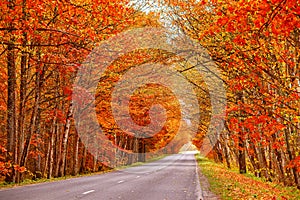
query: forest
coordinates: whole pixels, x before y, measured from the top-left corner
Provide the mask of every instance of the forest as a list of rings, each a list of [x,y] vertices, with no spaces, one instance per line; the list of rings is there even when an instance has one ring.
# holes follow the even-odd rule
[[[250,172],[269,181],[300,188],[300,0],[171,0],[167,1],[89,0],[5,0],[0,2],[0,89],[0,171],[1,181],[18,183],[27,178],[33,179],[59,177],[109,170],[116,165],[127,165],[163,154],[177,153],[182,146],[190,141],[200,150],[206,145],[211,145],[212,149],[206,156],[225,164],[229,168],[237,166],[240,173]],[[135,49],[119,56],[105,69],[101,77],[97,77],[95,94],[90,97],[86,88],[74,88],[79,79],[87,84],[92,84],[88,77],[80,77],[78,73],[86,63],[94,49],[101,43],[127,31],[136,30],[147,27],[158,28],[166,26],[173,31],[183,34],[206,51],[220,73],[217,78],[224,84],[226,102],[220,101],[225,111],[218,116],[214,116],[210,90],[211,82],[205,81],[193,66],[184,63],[181,57],[164,49],[148,48]],[[138,83],[142,73],[151,73],[137,68],[147,63],[154,63],[161,66],[173,65],[176,72],[190,83],[197,102],[197,108],[190,109],[192,116],[200,114],[200,119],[194,118],[189,122],[181,123],[186,113],[181,111],[182,104],[176,93],[164,84],[149,83],[137,89],[131,94],[113,101],[114,89],[127,72],[132,72],[133,85]],[[104,134],[89,135],[93,130],[85,130],[86,134],[81,134],[78,127],[92,122],[78,117],[78,105],[81,105],[81,116],[91,114],[85,110],[86,102],[78,100],[79,96],[82,100],[92,98],[96,115],[96,121]],[[120,106],[115,112],[112,107],[123,101],[129,102],[129,113],[134,123],[140,126],[146,126],[141,136],[122,121],[124,107]],[[212,117],[222,119],[222,129],[212,138],[207,134],[210,128]],[[155,72],[163,76],[156,78],[161,82],[165,81],[166,68],[158,67]],[[189,134],[188,123],[197,124],[196,134]],[[182,90],[190,88],[178,82],[171,85]],[[153,135],[150,124],[162,128]],[[122,45],[130,47],[136,45],[133,39]],[[132,91],[129,87],[123,86],[122,91]],[[186,104],[194,104],[188,96]],[[119,117],[119,124],[115,117],[116,113]],[[110,144],[119,148],[109,148]],[[150,119],[154,112],[155,120]],[[167,145],[171,148],[161,148]]]

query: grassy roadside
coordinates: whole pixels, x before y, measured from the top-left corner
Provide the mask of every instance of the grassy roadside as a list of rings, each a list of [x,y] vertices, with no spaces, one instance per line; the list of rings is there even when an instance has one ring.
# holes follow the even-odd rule
[[[0,189],[10,188],[19,186],[23,186],[33,184],[44,183],[48,182],[52,182],[69,179],[73,178],[77,178],[86,176],[90,176],[95,175],[102,174],[110,172],[127,168],[131,167],[138,166],[151,162],[153,162],[157,160],[159,160],[167,156],[168,156],[168,154],[165,154],[149,159],[145,162],[137,162],[130,165],[121,166],[110,170],[91,173],[79,174],[75,176],[68,175],[63,177],[53,178],[49,179],[43,178],[35,180],[27,179],[20,183],[12,183],[0,182]]]
[[[281,185],[273,183],[266,182],[249,174],[243,175],[239,174],[237,170],[229,170],[221,164],[217,164],[210,160],[201,157],[197,154],[197,160],[202,172],[207,178],[210,184],[211,191],[218,195],[225,200],[253,200],[257,199],[274,200],[300,200],[300,191],[293,187],[285,187]]]

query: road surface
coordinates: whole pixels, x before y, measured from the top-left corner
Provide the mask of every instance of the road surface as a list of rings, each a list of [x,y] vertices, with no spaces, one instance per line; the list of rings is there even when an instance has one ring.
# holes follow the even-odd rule
[[[172,155],[160,160],[140,166],[125,169],[104,174],[85,177],[67,179],[67,180],[45,183],[0,190],[0,199],[3,200],[198,200],[203,199],[198,177],[197,166],[194,156],[194,152],[183,152],[185,153]]]

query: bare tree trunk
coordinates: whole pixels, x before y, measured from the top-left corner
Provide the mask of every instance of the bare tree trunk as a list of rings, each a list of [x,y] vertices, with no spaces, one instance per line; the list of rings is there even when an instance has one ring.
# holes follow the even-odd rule
[[[74,176],[78,174],[78,161],[79,145],[79,136],[77,132],[75,136],[74,147],[74,162],[72,174]]]
[[[228,143],[227,139],[225,139],[224,144],[224,154],[227,166],[227,168],[231,169],[229,168],[231,168],[230,159],[229,152],[227,144]]]
[[[37,127],[36,121],[40,121],[38,120],[37,120],[39,104],[40,104],[40,75],[39,70],[40,69],[36,68],[36,72],[35,74],[36,78],[35,83],[35,100],[30,123],[29,130],[26,136],[26,139],[20,162],[21,167],[26,165],[27,157],[29,152],[30,146],[30,142],[33,134],[36,130],[36,125]]]
[[[274,155],[275,157],[273,162],[277,169],[278,170],[276,170],[279,177],[279,181],[282,181],[286,186],[286,181],[284,169],[282,161],[282,157],[280,151],[279,153],[278,149],[274,149],[273,152],[274,150]],[[274,135],[272,135],[273,142],[274,141],[275,141],[276,136]]]
[[[43,172],[42,173],[44,177],[47,173],[48,165],[49,161],[49,157],[51,148],[51,134],[48,142],[47,151],[45,155],[46,155],[45,158],[45,162]]]
[[[54,144],[56,128],[56,116],[55,119],[53,122],[53,123],[50,139],[49,148],[49,152],[48,157],[49,155],[48,163],[49,161],[48,168],[48,172],[47,177],[49,180],[52,176],[53,168],[54,157],[53,159],[54,149]]]
[[[219,140],[217,140],[217,141],[213,148],[216,155],[215,156],[215,161],[218,162],[223,163],[223,157],[221,144]]]
[[[55,168],[54,173],[54,177],[58,177],[60,165],[61,155],[61,150],[62,138],[60,132],[61,134],[61,130],[60,125],[58,122],[56,125],[56,129],[57,131],[55,137],[56,135],[55,140],[55,157],[54,164],[55,162],[54,170]]]
[[[255,145],[251,142],[249,142],[249,148],[253,150],[253,155],[248,153],[248,157],[253,167],[255,176],[256,176],[260,177],[260,173],[258,173],[260,169],[260,167],[258,163],[257,153]]]
[[[87,152],[87,148],[85,146],[83,147],[82,158],[81,163],[80,172],[85,173],[86,173],[86,166]]]
[[[291,161],[294,159],[292,152],[291,146],[290,145],[289,128],[288,128],[286,129],[285,130],[285,136],[287,151],[290,162]],[[300,189],[300,186],[298,174],[296,167],[295,166],[292,168],[292,172],[294,180],[294,181],[298,189]]]
[[[134,138],[133,137],[129,137],[128,141],[128,145],[129,151],[130,149],[133,153],[134,151]],[[133,162],[133,158],[134,154],[130,153],[128,155],[127,165],[131,165]]]
[[[227,167],[228,168],[230,169],[231,168],[230,157],[230,148],[228,144],[229,140],[230,142],[230,138],[229,131],[230,133],[228,126],[229,125],[225,122],[224,124],[225,128],[224,132],[224,136],[222,137],[224,141],[224,153],[226,161]]]
[[[14,43],[15,39],[13,35],[10,30],[9,30],[8,35],[10,36],[10,40],[8,45],[7,48],[7,72],[8,76],[7,87],[8,88],[7,93],[7,148],[6,146],[7,152],[7,156],[5,160],[10,161],[14,164],[17,160],[16,155],[17,157],[16,146],[17,133],[16,126],[16,74],[15,53],[15,49]],[[12,173],[8,173],[7,172],[5,181],[8,182],[15,182],[15,172],[13,168],[12,169]],[[10,10],[14,10],[14,1],[8,1],[8,6]],[[8,24],[10,25],[9,29],[11,29],[13,29],[13,23]]]
[[[70,104],[67,116],[66,123],[64,129],[64,133],[62,143],[62,148],[61,146],[62,152],[60,164],[59,175],[60,177],[65,175],[65,167],[67,151],[67,146],[69,134],[70,130],[72,114],[73,114],[73,107],[71,102]]]
[[[18,131],[17,129],[18,137],[18,145],[17,143],[18,151],[18,155],[22,155],[23,150],[24,146],[24,128],[25,110],[25,106],[26,98],[25,100],[26,94],[26,85],[27,76],[26,72],[27,64],[27,55],[25,50],[27,43],[27,33],[25,32],[23,33],[22,46],[23,48],[21,54],[21,63],[20,68],[21,66],[20,73],[20,97],[19,106],[18,125]],[[23,0],[22,5],[22,11],[23,15],[22,19],[25,23],[26,19],[26,0]],[[21,180],[20,173],[17,173],[16,181],[18,184]],[[22,156],[18,156],[18,162],[17,160],[18,165],[20,165],[21,157]]]
[[[145,162],[145,151],[146,153],[145,149],[146,151],[145,147],[145,143],[143,139],[143,138],[139,139],[138,140],[138,162]]]
[[[246,166],[245,143],[245,139],[243,133],[244,135],[244,130],[242,127],[242,133],[239,133],[238,140],[238,154],[239,172],[242,174],[247,172]],[[237,105],[239,102],[244,103],[243,97],[243,93],[241,92],[239,93],[238,94],[238,100]],[[244,110],[240,109],[239,118],[240,121],[243,121],[243,111]]]
[[[268,169],[268,164],[267,162],[264,148],[260,145],[257,149],[258,157],[261,173],[267,180],[271,180],[270,179],[267,169]]]
[[[239,148],[238,152],[239,152],[238,156],[239,166],[239,172],[242,174],[247,172],[246,165],[246,160],[245,151],[244,147],[245,149],[245,144],[242,138],[240,136],[239,139]]]
[[[93,155],[93,172],[96,172],[97,170],[97,163],[98,155],[98,151],[97,149],[95,155]]]
[[[36,161],[35,159],[35,173],[37,178],[41,178],[42,177],[41,168],[41,158],[40,154],[38,154],[37,159]],[[37,122],[36,134],[37,138],[36,138],[38,142],[41,137],[42,139],[41,135],[40,130],[41,132],[41,127],[40,122],[41,124],[40,116],[41,112],[39,108],[38,110],[38,114],[36,124]],[[39,141],[35,149],[38,153],[39,152],[41,144],[40,145]]]

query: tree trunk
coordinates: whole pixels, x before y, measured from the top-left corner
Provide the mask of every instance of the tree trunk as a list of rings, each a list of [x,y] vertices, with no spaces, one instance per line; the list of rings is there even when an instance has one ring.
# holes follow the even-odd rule
[[[55,144],[55,159],[54,164],[55,162],[54,170],[55,168],[54,173],[54,177],[58,177],[59,176],[59,172],[61,157],[61,150],[62,138],[60,132],[61,134],[61,127],[59,123],[57,123],[56,127],[57,133],[56,131]]]
[[[256,145],[251,141],[249,143],[249,147],[252,151],[253,149],[253,155],[249,154],[248,153],[248,157],[253,167],[255,176],[260,177],[261,177],[260,168],[260,166],[258,160],[258,154],[256,149]]]
[[[67,151],[67,147],[69,134],[70,130],[72,114],[73,114],[73,107],[71,102],[69,108],[68,112],[65,126],[64,130],[64,134],[63,137],[61,150],[62,150],[61,158],[60,163],[59,175],[60,177],[65,175],[65,167]]]
[[[36,132],[36,138],[38,142],[40,138],[42,138],[40,131],[41,131],[41,124],[40,126],[41,120],[39,119],[41,119],[40,115],[41,113],[40,109],[38,109],[37,122],[36,120],[37,125]],[[39,176],[41,176],[41,155],[39,154],[38,153],[37,159],[35,161],[35,174],[40,174]],[[41,147],[41,143],[40,145],[39,141],[35,149],[36,152],[39,152]],[[40,178],[42,177],[38,177],[36,178]]]
[[[268,164],[266,159],[265,150],[261,145],[257,148],[258,156],[258,157],[261,173],[267,180],[271,180],[270,179],[268,172]]]
[[[82,173],[86,173],[86,166],[87,152],[87,148],[84,146],[83,148],[82,157],[80,171]]]
[[[145,162],[145,154],[146,150],[145,147],[145,143],[142,137],[141,139],[137,139],[139,140],[138,145],[138,162]]]
[[[238,149],[239,154],[238,152],[239,173],[242,174],[247,172],[246,165],[245,147],[245,144],[242,138],[240,136],[239,139],[239,151]]]
[[[49,157],[51,149],[51,134],[48,142],[47,151],[45,155],[45,162],[43,171],[42,173],[44,177],[47,173],[49,160]]]
[[[17,135],[16,124],[16,74],[15,53],[15,49],[14,43],[15,39],[13,35],[10,30],[9,30],[8,35],[10,36],[10,40],[8,45],[7,48],[7,72],[8,76],[7,87],[7,139],[7,155],[6,160],[11,161],[14,165],[17,160],[16,155],[17,157],[16,146]],[[15,182],[15,172],[13,168],[12,169],[12,173],[8,173],[7,172],[5,181],[8,182]],[[14,10],[14,1],[8,1],[8,5],[9,9]],[[10,29],[13,29],[13,23],[12,21],[9,25],[9,29]]]
[[[33,134],[36,130],[36,125],[37,127],[36,121],[40,121],[38,120],[37,119],[38,114],[40,99],[40,75],[38,67],[36,70],[36,75],[35,86],[36,84],[35,93],[35,100],[30,123],[29,130],[26,136],[26,139],[20,162],[20,166],[24,166],[26,165],[27,157],[29,152],[30,146],[30,142]]]
[[[75,134],[74,149],[74,160],[72,174],[74,176],[78,174],[78,161],[79,145],[79,137],[78,133]]]
[[[279,174],[279,181],[283,182],[284,184],[285,185],[286,185],[286,181],[284,169],[282,162],[282,157],[280,152],[276,149],[272,150],[274,151],[275,159],[273,162],[276,166],[277,170],[276,169],[278,176]],[[273,135],[273,138],[275,138],[275,135]]]
[[[23,33],[22,46],[21,56],[20,75],[20,89],[19,87],[20,93],[19,109],[18,122],[18,131],[17,129],[18,137],[18,145],[17,143],[18,151],[18,162],[17,160],[18,165],[20,165],[22,152],[23,152],[24,144],[24,138],[25,140],[24,131],[25,127],[24,126],[25,113],[26,91],[27,91],[26,87],[27,83],[26,84],[27,78],[26,70],[27,68],[27,54],[25,49],[27,44],[27,33],[25,32]],[[26,15],[26,0],[23,0],[22,7],[22,14],[23,12],[22,20],[25,22],[27,18]],[[17,173],[16,181],[18,184],[21,180],[20,173]]]
[[[229,168],[231,168],[230,159],[229,152],[228,148],[227,143],[228,142],[226,138],[225,140],[224,149],[224,154],[227,166],[227,168],[231,169]]]
[[[289,128],[285,129],[285,137],[287,150],[288,156],[290,161],[294,160],[293,153],[292,155],[292,150],[290,145]],[[292,173],[293,175],[294,181],[298,189],[300,189],[300,186],[298,174],[296,167],[295,165],[292,169]]]
[[[48,166],[48,172],[47,177],[49,180],[52,176],[53,169],[54,157],[54,144],[56,129],[56,114],[55,117],[53,121],[52,129],[50,138],[49,149],[49,154],[48,157],[49,155],[48,163],[49,161]]]
[[[242,127],[242,132],[238,133],[239,134],[238,139],[238,154],[239,172],[242,174],[247,172],[246,165],[245,147],[244,129]],[[239,93],[238,94],[238,100],[237,104],[241,103],[243,104],[244,102],[243,97],[243,93],[241,92]],[[244,113],[243,108],[240,108],[239,119],[239,120],[243,122],[244,120]]]

